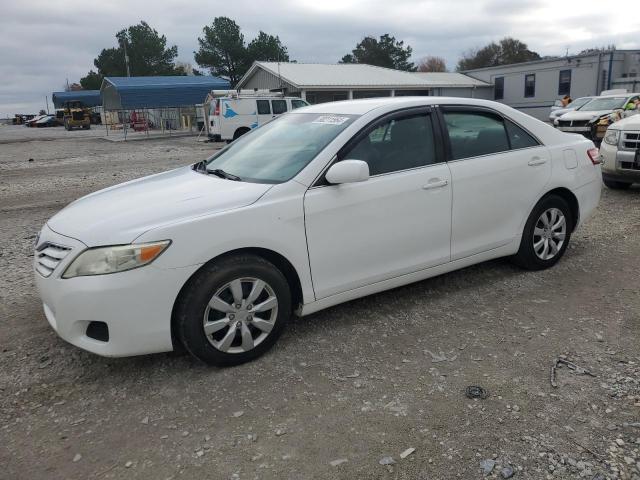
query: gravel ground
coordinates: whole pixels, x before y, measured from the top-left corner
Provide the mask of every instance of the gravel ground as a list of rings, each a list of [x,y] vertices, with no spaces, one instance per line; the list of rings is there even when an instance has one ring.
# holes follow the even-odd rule
[[[270,353],[250,364],[230,369],[207,368],[184,355],[164,354],[124,359],[104,359],[79,350],[58,339],[46,322],[33,286],[31,264],[33,235],[52,214],[77,197],[103,187],[198,160],[218,146],[189,138],[116,143],[75,132],[69,136],[8,141],[0,134],[0,426],[0,479],[128,478],[297,479],[317,478],[352,479],[550,478],[640,479],[640,293],[640,188],[624,192],[604,190],[601,205],[594,217],[575,234],[566,256],[553,270],[525,273],[502,259],[348,303],[295,321]],[[561,366],[557,371],[558,388],[550,386],[550,369],[556,358],[568,359],[595,376]],[[463,392],[468,385],[481,385],[490,393],[486,399],[469,400]]]

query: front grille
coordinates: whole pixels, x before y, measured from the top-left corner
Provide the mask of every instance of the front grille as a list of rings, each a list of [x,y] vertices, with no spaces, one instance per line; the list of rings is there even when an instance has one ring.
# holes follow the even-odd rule
[[[72,116],[73,120],[80,121],[82,121],[84,118],[84,113],[82,112],[72,112]]]
[[[588,120],[578,120],[574,121],[562,120],[558,120],[558,125],[562,127],[581,127],[586,126],[590,123],[589,122]]]
[[[37,248],[36,255],[36,271],[44,277],[49,277],[61,261],[68,255],[71,250],[70,247],[54,244],[49,242],[45,242]]]
[[[640,148],[640,132],[623,132],[623,149],[630,149],[635,150]]]

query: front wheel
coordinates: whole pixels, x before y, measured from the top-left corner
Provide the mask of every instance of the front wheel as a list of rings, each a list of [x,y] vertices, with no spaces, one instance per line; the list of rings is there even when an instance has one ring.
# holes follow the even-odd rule
[[[240,255],[223,259],[206,266],[191,279],[176,306],[177,322],[179,337],[183,345],[193,356],[210,365],[223,366],[237,365],[252,360],[266,352],[278,339],[291,315],[291,294],[286,278],[274,265],[260,257],[252,255]]]
[[[513,257],[513,261],[521,267],[530,270],[540,270],[548,268],[556,264],[564,254],[570,240],[574,220],[567,202],[562,197],[555,195],[549,195],[541,200],[534,208],[529,217],[525,226],[518,253]]]

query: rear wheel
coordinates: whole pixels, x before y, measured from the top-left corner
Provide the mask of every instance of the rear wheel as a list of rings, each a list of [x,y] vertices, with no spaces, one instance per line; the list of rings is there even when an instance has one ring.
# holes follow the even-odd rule
[[[625,190],[631,187],[632,183],[623,182],[619,181],[604,179],[603,180],[604,184],[610,189]]]
[[[252,360],[266,352],[278,339],[291,315],[291,296],[289,286],[284,276],[274,265],[260,257],[252,255],[241,255],[226,258],[205,267],[192,279],[176,305],[179,338],[184,346],[193,356],[210,365],[223,366],[237,365]]]
[[[571,214],[571,210],[568,204],[562,197],[555,195],[546,196],[535,206],[526,223],[518,252],[513,258],[513,262],[525,269],[534,270],[539,270],[551,267],[557,263],[563,255],[569,243],[574,220]]]

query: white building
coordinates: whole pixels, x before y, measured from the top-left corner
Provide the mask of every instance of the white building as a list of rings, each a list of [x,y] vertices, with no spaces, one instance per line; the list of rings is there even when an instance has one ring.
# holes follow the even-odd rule
[[[640,50],[614,50],[608,51],[554,58],[508,65],[489,67],[465,71],[466,75],[494,85],[493,99],[511,106],[540,119],[547,120],[550,108],[556,100],[568,94],[573,98],[598,95],[604,90],[623,88],[630,92],[637,92],[640,88]]]
[[[432,95],[481,98],[486,99],[493,97],[492,84],[458,73],[415,73],[362,64],[311,64],[283,62],[255,62],[252,66],[237,84],[236,89],[254,89],[281,90],[288,95],[298,96],[310,103],[320,103],[341,100],[387,96]]]

